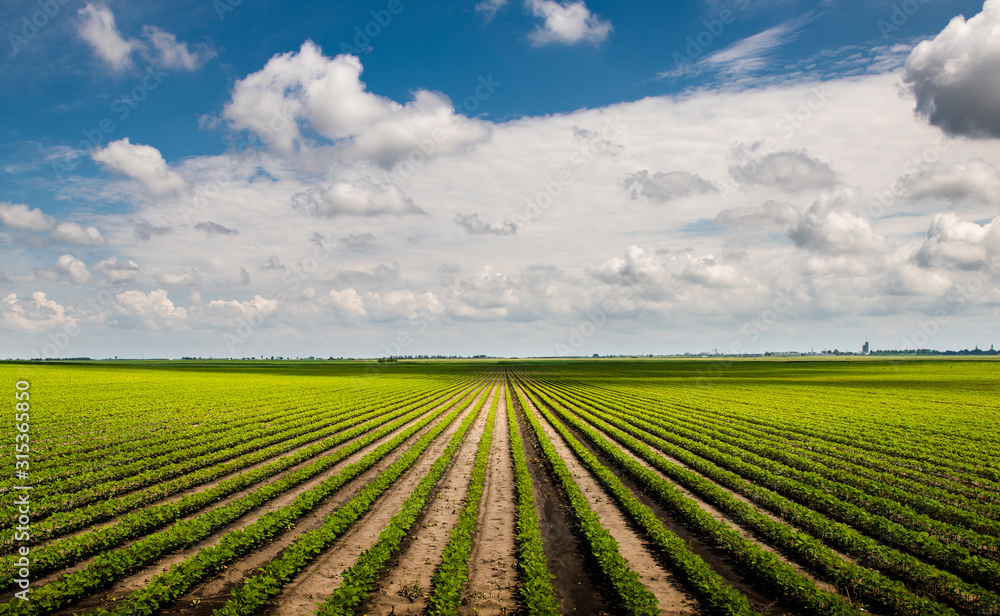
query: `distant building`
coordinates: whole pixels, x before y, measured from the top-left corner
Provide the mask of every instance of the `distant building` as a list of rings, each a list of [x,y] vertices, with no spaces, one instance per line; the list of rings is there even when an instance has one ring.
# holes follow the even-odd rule
[[[870,342],[866,341],[863,346],[862,351],[862,355],[869,355],[870,353],[870,348],[869,343]]]

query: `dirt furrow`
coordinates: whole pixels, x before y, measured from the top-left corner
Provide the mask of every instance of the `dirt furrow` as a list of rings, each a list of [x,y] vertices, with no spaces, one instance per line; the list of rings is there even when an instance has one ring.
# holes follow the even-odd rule
[[[600,518],[602,524],[611,534],[618,543],[620,552],[628,561],[632,569],[641,576],[643,585],[658,598],[661,615],[680,616],[700,613],[698,602],[654,554],[647,542],[617,506],[612,498],[601,486],[589,470],[582,466],[564,440],[532,406],[529,400],[529,410],[538,418],[543,430],[567,466],[591,507]]]
[[[469,561],[469,580],[459,612],[462,616],[506,616],[512,612],[517,602],[517,569],[515,517],[516,513],[514,471],[511,458],[505,398],[501,395],[496,414],[493,436],[478,519]]]
[[[203,549],[217,544],[223,534],[249,526],[266,513],[283,508],[304,492],[318,485],[347,466],[359,460],[383,443],[395,437],[405,426],[363,448],[312,479],[280,495],[268,503],[225,527],[213,533],[211,537],[168,555],[150,566],[118,582],[114,586],[75,605],[63,613],[67,616],[74,613],[97,608],[119,599],[143,587],[150,579]],[[412,436],[392,453],[345,486],[335,495],[299,521],[293,530],[287,531],[268,547],[279,551],[297,535],[321,524],[323,518],[351,497],[361,487],[394,461],[411,445],[433,426],[433,422]],[[228,596],[228,591],[213,592],[214,588],[207,588],[203,597],[201,588],[197,588],[185,598],[178,605],[190,604],[197,598],[200,603],[221,605],[218,596]],[[212,585],[219,580],[232,578],[242,571],[246,562],[253,560],[261,552],[255,552],[250,558],[230,566],[223,575],[207,584]],[[243,576],[239,575],[234,581],[224,583],[229,589]],[[90,559],[68,570],[77,570],[89,563]],[[237,497],[235,496],[220,502],[218,506]],[[247,566],[246,571],[252,570],[259,565]],[[188,517],[204,514],[204,510]],[[53,577],[61,577],[65,571]]]
[[[489,405],[497,392],[494,388],[479,416],[467,434],[452,463],[414,525],[414,529],[400,545],[399,551],[395,554],[377,588],[358,611],[368,614],[395,614],[399,616],[421,614],[426,607],[433,575],[442,562],[442,554],[464,505],[479,440],[485,428]]]
[[[312,613],[317,603],[321,601],[340,585],[342,572],[353,564],[361,554],[376,542],[379,535],[448,444],[448,441],[475,404],[474,399],[453,422],[397,481],[394,485],[375,501],[370,509],[346,531],[344,535],[300,573],[291,583],[287,584],[265,612],[270,615],[293,616]],[[407,444],[399,449],[405,451]]]

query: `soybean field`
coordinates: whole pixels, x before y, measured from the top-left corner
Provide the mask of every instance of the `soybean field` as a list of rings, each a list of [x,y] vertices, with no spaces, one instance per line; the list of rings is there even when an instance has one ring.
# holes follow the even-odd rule
[[[4,473],[0,480],[0,615],[192,615],[512,615],[516,614],[1000,616],[1000,363],[983,359],[657,360],[652,359],[459,361],[107,362],[2,364]]]

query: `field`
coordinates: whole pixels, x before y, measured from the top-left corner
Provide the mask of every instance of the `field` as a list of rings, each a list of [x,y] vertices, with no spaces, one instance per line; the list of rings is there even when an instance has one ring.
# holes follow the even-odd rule
[[[42,365],[2,364],[4,473],[0,485],[0,614],[381,614],[761,614],[1000,615],[1000,363],[975,360],[710,360],[436,361],[432,362],[155,362]]]

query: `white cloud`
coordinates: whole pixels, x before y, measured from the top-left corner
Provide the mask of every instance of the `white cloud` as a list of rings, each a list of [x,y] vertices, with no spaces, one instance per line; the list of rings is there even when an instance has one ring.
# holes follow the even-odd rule
[[[743,185],[775,188],[789,192],[833,188],[838,182],[838,176],[829,164],[809,156],[805,150],[797,151],[787,151],[758,154],[758,143],[748,147],[741,145],[734,148],[734,154],[740,163],[730,167],[729,173],[733,180]]]
[[[73,318],[68,315],[66,309],[53,300],[49,300],[44,292],[36,291],[31,295],[31,300],[20,299],[16,293],[11,293],[0,301],[0,323],[5,329],[33,333],[49,330],[75,322]]]
[[[6,226],[13,229],[21,229],[39,232],[49,232],[51,240],[73,244],[95,246],[104,245],[107,241],[96,227],[85,227],[77,223],[61,222],[56,219],[45,214],[39,209],[33,209],[23,204],[8,203],[0,203],[0,221]]]
[[[201,231],[209,235],[224,235],[229,236],[238,235],[239,231],[237,229],[225,227],[225,226],[211,221],[197,222],[194,226],[195,230]]]
[[[184,274],[173,274],[169,273],[156,276],[156,281],[160,284],[171,286],[197,286],[201,284],[202,278],[200,273],[197,268],[193,268]]]
[[[900,178],[896,184],[895,191],[905,198],[921,201],[932,200],[942,200],[954,202],[965,200],[971,200],[987,205],[1000,203],[1000,169],[982,159],[974,159],[967,162],[948,165],[942,163],[924,164],[917,172]]]
[[[355,250],[361,250],[373,247],[375,244],[375,236],[370,233],[363,233],[361,234],[352,234],[338,238],[338,242],[348,249]]]
[[[330,59],[310,40],[298,51],[273,56],[262,69],[237,82],[222,115],[234,128],[256,132],[274,152],[288,154],[305,145],[298,121],[305,121],[322,137],[335,144],[337,151],[350,158],[359,158],[389,167],[413,153],[429,158],[461,151],[487,140],[490,134],[488,124],[456,114],[450,102],[443,95],[425,90],[416,90],[413,101],[403,105],[369,92],[360,80],[362,65],[357,57],[345,54]]]
[[[197,45],[192,53],[187,43],[178,42],[175,35],[154,26],[146,25],[143,29],[143,36],[148,42],[149,47],[146,53],[152,63],[159,68],[193,71],[198,69],[208,60],[216,56],[215,50],[204,44]]]
[[[86,264],[81,260],[71,255],[66,254],[59,257],[54,267],[55,272],[62,277],[67,279],[74,284],[82,284],[94,282],[94,278],[88,270]]]
[[[962,16],[957,16],[934,39],[923,41],[915,47],[907,60],[903,80],[916,98],[917,112],[949,134],[973,137],[1000,137],[1000,89],[996,85],[1000,80],[1000,0],[985,0],[982,12],[967,20]]]
[[[151,291],[147,294],[137,290],[126,291],[116,296],[114,308],[118,315],[127,319],[132,320],[152,330],[159,330],[165,327],[171,329],[182,327],[188,316],[187,311],[182,307],[175,306],[169,298],[166,290],[160,289]]]
[[[129,282],[134,281],[140,270],[138,263],[129,259],[119,261],[117,257],[113,256],[98,262],[94,267],[94,270],[100,273],[111,282]]]
[[[743,206],[724,210],[717,215],[714,220],[715,224],[737,229],[746,228],[781,228],[799,221],[801,217],[799,210],[790,204],[770,200],[755,208]]]
[[[657,172],[651,175],[646,169],[628,175],[623,182],[623,186],[633,200],[644,198],[649,201],[661,204],[681,198],[718,191],[720,187],[696,174],[678,171],[670,172]]]
[[[130,69],[134,66],[133,54],[137,51],[149,62],[161,69],[194,71],[199,68],[209,59],[215,57],[216,51],[205,44],[196,45],[192,52],[187,43],[178,42],[175,36],[155,26],[145,25],[142,29],[143,40],[127,38],[118,30],[113,12],[104,4],[88,3],[77,12],[81,18],[77,23],[77,35],[89,45],[100,60],[114,72],[120,72]]]
[[[581,42],[597,45],[608,38],[613,28],[611,22],[592,14],[584,1],[561,2],[550,0],[526,0],[525,4],[535,16],[545,20],[530,34],[530,39],[537,45],[557,43],[573,45]]]
[[[112,169],[140,182],[149,193],[155,196],[166,196],[185,190],[189,184],[179,173],[169,167],[159,151],[155,147],[139,144],[133,144],[127,137],[108,144],[105,148],[96,150],[91,154],[94,160]]]
[[[90,46],[101,60],[113,70],[119,72],[131,68],[133,64],[132,53],[142,45],[137,40],[126,40],[117,29],[112,11],[104,5],[88,3],[77,12],[81,17],[77,30],[78,35]]]
[[[857,198],[853,191],[846,190],[825,196],[805,207],[800,220],[786,231],[786,235],[794,242],[797,247],[811,252],[829,255],[865,255],[886,254],[892,250],[891,244],[873,230],[868,219],[844,210],[849,205]]]
[[[509,220],[497,225],[484,221],[480,218],[478,213],[468,214],[458,213],[454,219],[456,224],[464,229],[468,233],[474,235],[513,235],[517,233],[517,224]]]
[[[371,216],[419,214],[425,213],[406,194],[395,185],[390,183],[378,183],[369,178],[363,178],[353,182],[347,181],[337,182],[325,188],[313,188],[295,195],[292,199],[293,207],[297,210],[316,217],[355,216]]]
[[[33,209],[23,204],[6,203],[0,203],[0,221],[6,226],[13,229],[23,229],[41,232],[52,230],[56,224],[53,218],[46,215],[39,209]]]
[[[509,0],[483,0],[476,5],[476,10],[485,14],[487,21],[491,20],[495,15],[497,11],[508,4]]]
[[[935,214],[925,240],[913,257],[914,262],[924,268],[938,268],[971,270],[982,267],[988,256],[1000,255],[1000,219],[996,219],[985,225],[960,220],[954,212]]]

